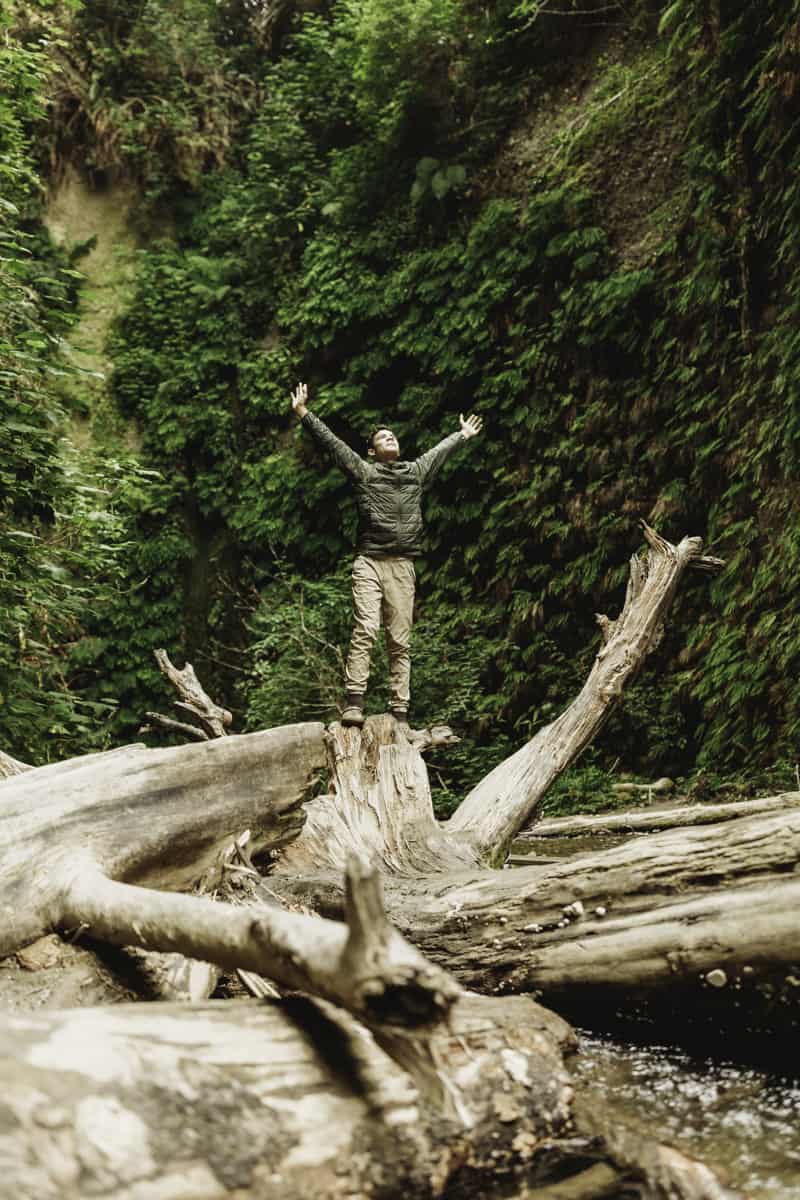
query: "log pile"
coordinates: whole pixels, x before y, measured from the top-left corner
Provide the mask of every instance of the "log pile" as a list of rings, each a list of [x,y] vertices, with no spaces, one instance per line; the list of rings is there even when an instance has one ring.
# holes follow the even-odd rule
[[[307,1196],[483,1195],[499,1178],[554,1200],[568,1180],[573,1197],[612,1195],[631,1185],[643,1196],[712,1200],[731,1195],[707,1168],[618,1129],[599,1130],[575,1109],[562,1059],[572,1039],[566,1023],[516,991],[546,992],[618,984],[669,988],[741,959],[733,935],[742,907],[719,903],[719,839],[705,827],[652,851],[610,850],[574,866],[498,871],[516,834],[535,817],[548,786],[596,734],[659,635],[684,571],[717,566],[690,537],[673,547],[648,528],[649,557],[633,559],[627,599],[617,622],[599,619],[605,640],[586,686],[565,713],[481,782],[447,824],[435,821],[422,751],[454,738],[447,728],[410,732],[389,717],[370,718],[361,732],[311,722],[251,735],[230,735],[225,711],[206,699],[190,668],[174,672],[194,744],[157,751],[135,746],[14,775],[0,786],[0,954],[11,955],[55,929],[206,964],[277,984],[279,998],[260,1004],[223,1002],[13,1015],[0,1024],[5,1100],[14,1134],[2,1147],[15,1195],[150,1198]],[[748,845],[748,904],[758,893],[768,925],[776,914],[767,894],[800,830],[788,837],[762,825],[728,839],[729,875]],[[784,932],[770,938],[758,924],[762,958],[746,943],[748,965],[760,970],[785,955]],[[240,870],[250,892],[248,904],[215,900],[227,867]],[[708,946],[703,923],[724,932]]]

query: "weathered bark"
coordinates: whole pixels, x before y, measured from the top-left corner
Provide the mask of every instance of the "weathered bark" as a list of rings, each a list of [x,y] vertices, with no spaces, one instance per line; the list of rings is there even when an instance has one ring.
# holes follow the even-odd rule
[[[411,876],[448,868],[478,865],[470,845],[449,836],[435,820],[427,771],[420,753],[429,743],[420,735],[411,733],[390,716],[369,717],[361,730],[332,725],[326,735],[331,791],[315,798],[305,806],[306,821],[300,836],[285,847],[274,870],[282,874],[329,871],[338,878],[352,850],[371,861],[378,861],[386,873]]]
[[[800,793],[790,792],[749,800],[717,804],[675,805],[667,807],[636,809],[623,812],[613,811],[591,815],[573,816],[541,820],[529,830],[522,830],[517,840],[536,844],[539,839],[652,832],[675,828],[685,828],[705,824],[711,824],[795,808],[800,804]]]
[[[3,1094],[0,1151],[7,1194],[49,1200],[112,1197],[116,1200],[296,1200],[402,1196],[485,1195],[489,1180],[547,1182],[584,1177],[588,1163],[604,1167],[603,1178],[622,1191],[641,1182],[635,1194],[679,1200],[723,1200],[731,1195],[707,1168],[657,1146],[617,1146],[609,1153],[607,1136],[576,1127],[571,1111],[572,1091],[560,1057],[569,1028],[525,997],[500,1002],[480,997],[461,997],[447,1024],[423,1039],[404,1031],[374,1037],[339,1009],[299,996],[279,1003],[132,1006],[13,1017],[0,1027],[0,1086]]]
[[[598,990],[614,991],[619,997],[634,990],[662,990],[676,1000],[675,1012],[689,1012],[701,992],[723,1012],[731,1006],[734,988],[737,1003],[761,1006],[776,999],[775,986],[782,981],[785,1004],[800,1013],[800,986],[797,982],[800,959],[796,918],[800,881],[794,872],[800,853],[800,805],[780,813],[684,830],[667,831],[553,865],[468,877],[414,899],[412,913],[405,897],[389,892],[389,913],[401,928],[412,929],[415,942],[433,959],[446,959],[450,970],[467,986],[497,992],[535,989],[550,1000],[568,992],[574,1003],[582,994],[587,1008]]]
[[[703,556],[700,538],[685,538],[675,547],[643,523],[650,548],[646,560],[633,556],[624,608],[615,622],[598,615],[604,643],[580,694],[554,722],[540,730],[527,744],[487,775],[469,794],[447,824],[447,831],[470,840],[480,860],[496,865],[503,861],[513,837],[536,815],[537,807],[552,783],[595,737],[619,700],[623,690],[662,637],[664,620],[686,568],[716,570],[722,565],[719,559]]]
[[[93,866],[110,878],[176,890],[193,886],[215,863],[226,844],[246,829],[251,829],[254,851],[277,847],[296,833],[303,819],[299,806],[317,772],[325,763],[322,724],[308,723],[246,736],[232,736],[200,744],[154,751],[138,745],[32,770],[0,784],[0,903],[5,918],[0,924],[0,955],[10,953],[62,923],[66,891],[75,878],[75,862],[88,871]]]
[[[239,968],[266,976],[287,988],[301,990],[328,999],[361,1016],[413,1025],[437,1021],[444,1016],[460,991],[444,972],[430,964],[388,924],[384,916],[378,876],[352,861],[347,875],[346,902],[347,925],[272,907],[237,906],[115,882],[85,861],[77,860],[64,894],[61,923],[85,926],[92,936],[117,945],[136,945],[148,950],[174,952],[234,970]]]
[[[108,1195],[116,1200],[263,1198],[435,1195],[466,1162],[478,1173],[502,1163],[529,1161],[543,1140],[567,1131],[570,1091],[557,1048],[558,1027],[529,1001],[501,1015],[496,1002],[466,998],[453,1015],[453,1024],[425,1042],[429,1066],[412,1037],[405,1038],[403,1067],[360,1026],[334,1007],[299,997],[284,1003],[129,1006],[9,1018],[0,1029],[0,1066],[4,1119],[0,1140],[5,1194],[41,1199]]]
[[[800,1017],[800,955],[795,908],[800,901],[800,880],[794,872],[800,853],[800,803],[792,809],[721,824],[661,832],[592,854],[501,872],[471,871],[415,879],[386,877],[386,899],[389,916],[432,960],[442,962],[463,985],[482,992],[507,993],[534,990],[549,1002],[591,1012],[599,993],[618,998],[660,992],[678,1015],[691,1015],[700,1002],[718,1009],[720,1018],[730,1015],[734,1003],[744,1011],[759,1012],[781,1001],[787,1021]],[[337,910],[336,891],[325,878],[274,877],[269,886],[287,896],[302,897],[333,916]]]
[[[16,759],[4,752],[0,751],[0,780],[10,778],[32,769],[31,766]]]

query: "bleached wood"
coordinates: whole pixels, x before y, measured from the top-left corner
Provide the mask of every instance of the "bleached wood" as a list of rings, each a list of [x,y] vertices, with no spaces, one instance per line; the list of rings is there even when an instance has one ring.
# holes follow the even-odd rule
[[[0,750],[0,781],[16,776],[32,769],[30,765],[16,759]]]
[[[301,802],[325,760],[322,724],[308,723],[256,734],[230,736],[199,744],[152,751],[141,745],[35,769],[4,782],[0,788],[0,957],[49,932],[61,921],[65,879],[75,861],[89,857],[91,864],[110,878],[173,890],[189,889],[214,868],[226,846],[246,828],[252,831],[252,853],[277,846],[295,834],[302,823]]]
[[[0,1081],[5,1119],[0,1135],[3,1184],[9,1196],[57,1200],[343,1200],[397,1196],[428,1200],[448,1194],[487,1195],[499,1176],[505,1185],[530,1173],[542,1185],[582,1174],[587,1160],[605,1166],[603,1177],[637,1188],[637,1182],[675,1200],[721,1200],[732,1193],[712,1189],[713,1173],[681,1156],[618,1129],[584,1131],[575,1118],[572,1087],[561,1057],[572,1038],[568,1026],[524,996],[502,1001],[464,995],[453,1008],[449,1021],[422,1037],[412,1031],[370,1032],[332,1005],[302,997],[267,1003],[207,1002],[189,1009],[175,1005],[120,1005],[109,1008],[15,1015],[0,1025]]]
[[[604,642],[580,694],[556,720],[539,731],[528,743],[489,773],[467,796],[445,827],[448,832],[470,841],[479,859],[497,865],[504,860],[511,841],[536,815],[537,807],[553,782],[596,736],[619,700],[627,683],[631,680],[662,635],[663,623],[680,581],[687,568],[718,569],[722,560],[703,556],[701,539],[687,537],[674,547],[643,522],[649,549],[646,559],[632,558],[624,607],[617,621],[600,618]]]
[[[142,734],[154,732],[156,728],[166,730],[167,732],[179,734],[193,741],[203,741],[210,740],[208,735],[203,729],[185,722],[181,722],[152,711],[146,711],[145,716],[150,723],[140,727],[138,732]]]
[[[394,875],[411,875],[474,865],[478,862],[470,846],[448,836],[434,817],[429,780],[420,749],[428,748],[428,739],[407,730],[389,715],[369,717],[361,729],[332,724],[325,735],[331,784],[328,794],[316,797],[305,806],[305,824],[299,836],[283,849],[275,870],[282,875],[325,870],[340,874],[352,849],[369,861],[379,861],[383,870]]]
[[[677,805],[629,810],[624,812],[612,811],[590,815],[582,815],[545,819],[538,822],[529,830],[522,830],[518,836],[519,841],[529,840],[534,844],[540,839],[627,833],[643,833],[673,828],[715,823],[800,807],[800,792],[789,792],[777,795],[742,801],[715,804]]]
[[[443,961],[465,987],[502,992],[540,990],[546,999],[556,993],[590,997],[594,989],[611,989],[621,996],[632,989],[658,990],[675,997],[675,1019],[692,1009],[692,996],[707,988],[707,973],[722,969],[731,988],[738,983],[737,1003],[763,1012],[775,983],[796,976],[798,949],[796,912],[800,899],[800,880],[794,870],[800,855],[800,807],[718,824],[658,832],[615,847],[559,861],[498,872],[465,873],[415,892],[412,901],[400,886],[387,885],[388,916],[434,961]],[[800,1008],[799,987],[786,983],[786,1003]],[[564,912],[578,901],[583,914]]]
[[[379,877],[354,858],[347,874],[346,924],[284,910],[276,906],[240,906],[125,884],[108,879],[86,856],[77,856],[62,875],[62,898],[58,924],[83,928],[93,938],[114,944],[182,955],[233,970],[241,969],[263,975],[281,985],[328,999],[363,1017],[410,1025],[434,1023],[444,1017],[461,989],[442,970],[429,962],[388,924],[383,908]]]
[[[230,711],[216,704],[208,695],[200,683],[192,665],[188,663],[180,670],[173,665],[166,651],[162,647],[154,652],[160,670],[176,689],[180,698],[176,703],[178,710],[194,718],[209,738],[226,736],[232,723],[232,715]],[[154,714],[147,714],[152,718],[157,718],[161,723],[170,720]]]

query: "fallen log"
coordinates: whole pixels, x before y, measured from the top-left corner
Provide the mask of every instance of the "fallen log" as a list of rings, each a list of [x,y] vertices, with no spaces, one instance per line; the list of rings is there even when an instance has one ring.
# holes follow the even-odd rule
[[[132,748],[86,760],[28,772],[0,788],[0,902],[8,919],[0,929],[0,953],[7,953],[60,924],[87,927],[107,940],[196,956],[317,992],[364,1017],[396,1060],[411,1053],[386,1032],[386,1024],[426,1026],[425,1042],[417,1044],[415,1071],[440,1098],[436,1120],[443,1119],[440,1068],[430,1065],[431,1026],[439,1037],[444,1014],[460,1011],[464,1000],[452,983],[384,923],[370,919],[375,906],[368,886],[362,924],[376,931],[359,950],[352,910],[351,933],[320,920],[275,909],[237,910],[172,892],[191,887],[216,864],[221,848],[244,828],[252,829],[254,850],[284,857],[263,899],[319,888],[319,895],[341,908],[341,863],[353,855],[381,863],[392,908],[415,941],[429,942],[440,962],[455,962],[461,979],[474,978],[491,991],[511,990],[525,978],[526,940],[502,938],[514,904],[503,893],[511,873],[475,872],[478,865],[500,863],[520,826],[532,818],[549,784],[590,741],[655,642],[683,572],[692,565],[711,568],[719,562],[702,556],[698,539],[685,539],[675,548],[647,528],[648,561],[633,558],[628,596],[618,622],[599,619],[606,640],[583,691],[566,712],[479,784],[453,819],[442,827],[434,819],[419,737],[387,717],[369,721],[361,732],[309,723],[245,737],[226,736],[164,752]],[[493,1160],[461,1132],[446,1139],[436,1179],[452,1180],[452,1163],[466,1145],[466,1163]],[[329,767],[333,791],[307,803],[305,827],[299,837],[300,807],[317,773]],[[503,1113],[495,1105],[477,1125],[489,1146],[503,1139]],[[672,1196],[720,1196],[703,1182],[672,1190]],[[492,1044],[507,1074],[521,1068],[518,1060],[503,1058],[500,1041]],[[480,1057],[469,1056],[477,1090],[484,1071]],[[303,1179],[314,1183],[314,1163],[305,1159]],[[554,882],[550,896],[535,901],[548,910],[559,885]],[[481,910],[481,903],[501,905],[493,918]],[[501,969],[488,947],[504,953]],[[345,1158],[356,1143],[343,1139]],[[518,1160],[526,1140],[513,1144]]]
[[[570,1036],[567,1026],[526,998],[502,1001],[464,996],[453,1009],[449,1023],[424,1038],[398,1030],[383,1042],[336,1008],[305,997],[262,1003],[207,1002],[191,1007],[130,1005],[11,1017],[0,1026],[0,1074],[4,1119],[0,1134],[4,1195],[53,1200],[93,1196],[125,1200],[253,1200],[400,1196],[485,1195],[491,1181],[525,1179],[541,1185],[583,1175],[590,1164],[602,1165],[604,1181],[675,1200],[721,1200],[732,1196],[706,1167],[648,1143],[648,1154],[612,1151],[595,1130],[584,1134],[572,1121],[572,1092],[560,1052]],[[650,1187],[654,1161],[661,1163],[659,1185]]]
[[[532,828],[520,831],[516,840],[535,842],[539,839],[586,836],[625,833],[645,833],[679,827],[684,828],[704,824],[714,824],[756,815],[795,808],[800,804],[800,792],[788,792],[772,796],[720,804],[676,805],[566,817],[543,819]]]
[[[785,811],[717,825],[667,831],[553,865],[522,868],[490,876],[468,876],[434,892],[430,890],[411,916],[406,897],[388,890],[388,909],[399,928],[413,929],[414,940],[434,960],[446,958],[449,970],[467,986],[497,993],[533,990],[561,1011],[599,1020],[604,1009],[656,1000],[662,1010],[671,1010],[671,1027],[697,1016],[700,1010],[724,1028],[800,1027],[800,949],[795,916],[800,895],[796,866],[800,852],[800,806]]]
[[[800,952],[796,932],[796,906],[800,900],[800,880],[794,870],[800,855],[800,805],[785,810],[721,824],[661,832],[595,853],[501,872],[469,871],[416,879],[385,877],[386,906],[391,918],[432,960],[444,963],[465,987],[499,995],[531,990],[561,1011],[599,1020],[601,999],[605,1007],[657,998],[672,1011],[671,1027],[703,1010],[724,1026],[743,1027],[760,1016],[791,1029],[800,1024]],[[338,892],[327,877],[274,875],[268,887],[333,915],[339,911]]]
[[[274,849],[297,832],[302,822],[300,804],[325,761],[322,724],[309,723],[245,736],[231,736],[195,745],[153,751],[138,745],[27,771],[0,784],[0,955],[8,954],[63,924],[70,885],[80,883],[80,874],[94,869],[113,879],[177,890],[191,887],[213,866],[226,845],[246,828],[252,831],[254,852]]]
[[[579,1157],[569,1126],[571,1091],[558,1048],[569,1029],[525,999],[508,1005],[477,997],[461,999],[449,1024],[421,1041],[399,1030],[392,1033],[393,1056],[340,1009],[300,996],[276,1003],[208,1002],[191,1007],[130,1005],[11,1017],[0,1025],[0,1067],[4,1120],[0,1136],[4,1194],[50,1200],[94,1196],[125,1200],[194,1200],[377,1196],[435,1196],[459,1174],[479,1179],[525,1167],[538,1156],[568,1162]]]

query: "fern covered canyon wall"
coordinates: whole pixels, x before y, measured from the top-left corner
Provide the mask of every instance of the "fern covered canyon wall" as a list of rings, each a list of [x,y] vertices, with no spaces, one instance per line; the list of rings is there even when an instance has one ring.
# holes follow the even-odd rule
[[[580,0],[277,0],[12,0],[0,17],[0,404],[4,449],[0,482],[0,745],[36,764],[127,742],[163,694],[154,647],[191,660],[242,731],[335,715],[350,619],[349,564],[355,515],[347,484],[291,419],[289,389],[306,379],[315,411],[358,450],[376,422],[390,422],[409,458],[457,428],[459,412],[478,411],[485,431],[468,453],[449,461],[428,501],[428,551],[421,562],[413,653],[413,719],[450,722],[463,739],[432,772],[442,813],[514,745],[557,714],[583,679],[599,643],[593,613],[618,613],[642,518],[672,540],[695,532],[727,565],[715,579],[688,586],[662,644],[583,764],[585,772],[769,774],[778,787],[794,775],[799,712],[800,629],[794,592],[800,561],[797,509],[800,448],[800,5],[769,0]],[[380,663],[371,705],[386,707],[385,665]]]

